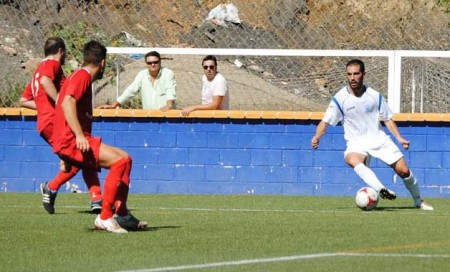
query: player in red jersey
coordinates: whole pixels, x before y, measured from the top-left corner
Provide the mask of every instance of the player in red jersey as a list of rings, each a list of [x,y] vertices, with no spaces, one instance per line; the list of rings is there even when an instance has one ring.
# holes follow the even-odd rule
[[[60,38],[56,37],[52,37],[45,42],[44,49],[45,57],[34,72],[31,80],[24,91],[19,101],[20,106],[37,110],[37,128],[40,136],[52,147],[53,122],[55,103],[59,91],[65,79],[64,73],[61,67],[64,63],[66,55],[66,49],[64,41]],[[42,183],[40,189],[43,196],[43,205],[47,212],[51,214],[55,212],[54,205],[57,193],[60,187],[78,173],[79,167],[72,167],[61,160],[60,167],[60,171],[54,179],[49,182]],[[101,209],[101,190],[98,175],[96,171],[83,171],[83,177],[89,189],[91,200],[91,208],[92,212],[99,213]]]
[[[93,111],[92,96],[92,82],[102,78],[106,63],[106,47],[96,41],[90,41],[84,45],[83,52],[84,62],[81,69],[75,71],[65,81],[59,94],[55,110],[53,141],[53,149],[62,159],[82,168],[99,170],[101,168],[110,169],[105,179],[102,210],[95,220],[94,228],[116,233],[125,233],[131,229],[147,229],[147,223],[137,219],[127,209],[127,202],[130,180],[130,173],[132,165],[132,159],[124,150],[102,143],[102,138],[91,136]],[[113,211],[113,205],[115,209],[115,215]]]

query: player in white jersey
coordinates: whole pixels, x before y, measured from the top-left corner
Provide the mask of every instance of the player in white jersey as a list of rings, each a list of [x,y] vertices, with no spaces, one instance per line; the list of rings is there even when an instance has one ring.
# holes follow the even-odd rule
[[[399,148],[383,130],[380,121],[384,122],[389,131],[407,151],[410,142],[402,137],[395,123],[392,119],[392,113],[382,94],[363,84],[365,73],[365,65],[361,60],[355,59],[347,63],[346,67],[348,86],[344,87],[334,96],[321,121],[317,126],[315,135],[312,137],[311,144],[314,149],[318,148],[321,138],[325,133],[328,125],[336,126],[340,121],[344,129],[344,135],[347,145],[344,155],[345,161],[366,184],[377,190],[382,198],[392,200],[396,198],[395,192],[386,188],[379,180],[375,174],[368,166],[371,156],[376,157],[392,167],[395,172],[400,176],[414,201],[414,206],[423,210],[433,210],[433,207],[423,201],[421,197],[418,182],[408,166]]]

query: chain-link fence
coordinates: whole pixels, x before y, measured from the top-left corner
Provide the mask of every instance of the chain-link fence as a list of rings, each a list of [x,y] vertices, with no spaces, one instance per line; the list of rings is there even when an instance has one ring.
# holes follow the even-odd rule
[[[408,71],[402,77],[402,97],[401,112],[441,112],[450,113],[450,92],[449,88],[450,76],[450,61],[444,61],[434,58],[407,58],[402,62],[404,71]]]
[[[270,50],[257,56],[235,55],[218,55],[218,71],[226,77],[230,94],[230,108],[237,110],[284,110],[307,111],[320,111],[326,108],[331,97],[338,88],[346,84],[345,71],[346,58],[338,57],[272,56]],[[201,78],[203,71],[201,65],[204,55],[176,53],[178,54],[163,54],[162,66],[171,68],[174,72],[177,83],[177,98],[176,107],[180,109],[187,106],[201,103]],[[96,88],[96,105],[110,104],[115,101],[116,96],[121,94],[132,82],[136,74],[143,69],[147,69],[141,54],[116,54],[114,61],[118,73],[113,84],[107,84],[107,79],[98,82]],[[377,89],[387,96],[388,64],[388,57],[364,57],[367,66],[372,67],[364,80],[371,86],[376,82],[382,87]],[[134,99],[122,106],[126,108],[142,108],[139,93]],[[234,51],[242,54],[239,49]],[[185,50],[175,50],[181,52]]]
[[[88,39],[98,39],[108,46],[149,47],[241,48],[290,49],[372,49],[447,50],[450,32],[448,25],[450,18],[434,0],[399,0],[377,1],[349,0],[339,1],[319,0],[315,1],[273,0],[237,0],[232,2],[215,0],[170,0],[166,1],[148,0],[30,0],[24,1],[0,0],[0,60],[2,64],[0,68],[0,107],[14,107],[22,89],[39,59],[43,58],[42,45],[47,37],[56,35],[65,39],[72,60],[64,70],[68,72],[76,67],[80,60],[80,49]],[[344,65],[348,58],[317,57],[313,58],[273,57],[252,57],[238,58],[247,66],[239,68],[232,64],[237,59],[232,56],[219,57],[222,73],[228,78],[232,78],[233,90],[243,91],[231,96],[232,109],[295,110],[322,110],[339,86],[345,83]],[[450,103],[447,93],[448,59],[416,60],[414,65],[403,65],[403,78],[406,83],[402,87],[402,112],[450,112]],[[163,64],[175,71],[178,82],[179,96],[177,104],[181,107],[200,101],[201,56],[164,56]],[[121,92],[134,77],[137,70],[146,68],[143,61],[134,55],[113,56],[109,62],[109,80],[96,84],[97,104],[112,102],[117,92]],[[367,62],[368,82],[385,94],[387,89],[387,61],[381,58],[364,58]],[[134,108],[139,108],[139,100],[126,106]],[[411,78],[423,80],[413,85]]]

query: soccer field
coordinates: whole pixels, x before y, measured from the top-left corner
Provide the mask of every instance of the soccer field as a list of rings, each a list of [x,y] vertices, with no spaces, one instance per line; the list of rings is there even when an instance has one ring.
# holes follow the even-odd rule
[[[88,194],[58,194],[55,215],[48,215],[41,206],[41,195],[25,193],[0,193],[0,223],[1,271],[263,271],[450,271],[450,222],[449,199],[428,199],[436,211],[428,212],[410,208],[412,201],[403,197],[394,201],[382,200],[375,211],[364,212],[355,207],[354,198],[346,197],[255,196],[251,195],[225,196],[187,195],[129,195],[129,206],[136,217],[149,222],[150,229],[146,231],[115,234],[93,230],[94,215],[88,212]]]

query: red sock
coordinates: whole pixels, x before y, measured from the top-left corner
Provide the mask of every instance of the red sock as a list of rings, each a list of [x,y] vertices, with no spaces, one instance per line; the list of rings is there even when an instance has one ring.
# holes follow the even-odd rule
[[[128,214],[127,201],[127,197],[129,189],[128,185],[127,187],[123,182],[121,182],[119,188],[117,198],[114,204],[115,208],[115,213],[120,216],[125,216]]]
[[[102,199],[100,182],[99,180],[97,171],[93,169],[83,169],[82,172],[85,183],[88,188],[91,199],[92,202],[98,201]]]
[[[78,173],[79,169],[78,167],[72,166],[70,171],[67,173],[60,171],[59,172],[55,178],[48,183],[48,188],[52,191],[58,191],[60,187],[68,181]]]
[[[104,220],[111,218],[113,215],[112,209],[112,205],[114,205],[121,182],[122,177],[128,163],[128,158],[122,158],[116,162],[111,165],[108,175],[106,177],[104,185],[104,190],[102,202],[102,210],[100,216],[101,219]]]
[[[115,210],[116,214],[120,216],[124,216],[128,214],[127,201],[128,194],[129,190],[130,178],[130,174],[132,166],[132,161],[131,157],[128,157],[124,172],[121,179],[121,184],[120,184],[115,203]]]

